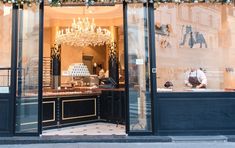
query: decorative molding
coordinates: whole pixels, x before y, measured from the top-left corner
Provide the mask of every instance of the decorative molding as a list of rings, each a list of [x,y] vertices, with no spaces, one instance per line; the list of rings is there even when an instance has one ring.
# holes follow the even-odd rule
[[[48,120],[43,120],[43,123],[51,122],[55,121],[55,111],[56,113],[55,108],[55,101],[45,101],[47,102],[43,102],[43,104],[53,104],[53,118]]]
[[[61,45],[56,45],[56,44],[52,47],[51,48],[51,57],[52,59],[56,59],[60,61],[61,59]]]
[[[109,58],[110,62],[115,63],[117,63],[117,43],[116,42],[112,42],[108,45],[109,47],[109,52],[110,50],[109,54]]]
[[[62,120],[66,120],[77,119],[83,118],[96,116],[97,115],[96,108],[96,98],[90,98],[86,99],[76,99],[66,100],[62,100]],[[64,110],[65,106],[64,108],[66,102],[77,102],[86,101],[90,101],[90,100],[94,101],[94,114],[80,116],[66,117],[64,115]]]
[[[118,61],[117,48],[117,44],[116,42],[112,42],[108,45],[109,49],[109,75],[110,79],[114,81],[116,83],[112,83],[116,85],[114,86],[117,87],[119,83],[119,72]]]
[[[55,44],[51,49],[51,54],[52,66],[51,64],[52,68],[52,75],[55,76],[60,76],[61,74],[61,45],[57,45]],[[56,82],[58,81],[56,79],[55,81],[53,77],[53,86],[55,83]],[[60,84],[60,77],[58,77],[59,80],[58,80]]]

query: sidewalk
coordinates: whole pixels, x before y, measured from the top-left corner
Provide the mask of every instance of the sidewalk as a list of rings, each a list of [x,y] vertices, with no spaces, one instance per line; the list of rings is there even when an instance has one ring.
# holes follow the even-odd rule
[[[52,136],[32,137],[0,137],[0,148],[1,148],[1,145],[14,144],[36,144],[55,143],[101,143],[134,143],[138,142],[143,143],[148,143],[153,142],[151,143],[162,142],[172,142],[172,140],[170,137],[166,136],[128,136],[120,135],[96,136],[85,135],[83,136]]]
[[[195,142],[191,143],[187,142],[188,143],[181,142],[177,143],[171,142],[169,143],[77,143],[57,144],[39,144],[19,145],[0,145],[1,148],[233,148],[235,147],[235,143],[231,142]]]
[[[0,137],[0,148],[235,148],[235,136],[226,136],[222,135],[216,136],[115,136],[111,136],[54,136],[32,137]]]

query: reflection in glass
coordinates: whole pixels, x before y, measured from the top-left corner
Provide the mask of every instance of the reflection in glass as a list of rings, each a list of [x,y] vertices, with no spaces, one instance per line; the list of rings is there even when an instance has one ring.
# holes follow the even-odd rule
[[[128,21],[128,63],[129,85],[129,106],[130,128],[130,132],[142,132],[151,131],[152,127],[151,122],[151,111],[150,92],[149,71],[149,67],[148,63],[149,63],[148,39],[147,18],[147,11],[143,4],[129,4],[127,13]]]
[[[235,10],[234,6],[214,4],[184,4],[180,5],[168,4],[158,6],[155,12],[155,32],[156,44],[157,82],[158,92],[167,91],[179,92],[206,91],[235,91],[235,43],[234,41],[235,37],[234,25],[235,27]],[[198,73],[194,74],[201,83],[205,83],[206,87],[198,89],[199,88],[185,84],[185,76],[193,69],[198,69]],[[173,86],[171,90],[164,87],[164,84],[168,81],[172,82]],[[207,81],[203,81],[200,73],[204,73]]]
[[[1,54],[0,63],[0,93],[9,93],[10,81],[10,76],[11,70],[10,72],[11,62],[11,41],[12,29],[11,31],[12,25],[12,10],[11,6],[4,6],[4,5],[0,3],[0,56]]]
[[[19,16],[18,45],[17,73],[17,78],[16,111],[16,133],[37,133],[38,129],[38,72],[39,50],[39,7],[35,5],[34,6],[26,9],[19,9]]]

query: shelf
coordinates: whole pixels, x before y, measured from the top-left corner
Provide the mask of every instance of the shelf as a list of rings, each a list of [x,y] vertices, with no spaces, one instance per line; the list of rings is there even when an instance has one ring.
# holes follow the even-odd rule
[[[51,77],[52,73],[51,66],[51,58],[49,57],[43,57],[43,87],[46,87],[51,86]]]

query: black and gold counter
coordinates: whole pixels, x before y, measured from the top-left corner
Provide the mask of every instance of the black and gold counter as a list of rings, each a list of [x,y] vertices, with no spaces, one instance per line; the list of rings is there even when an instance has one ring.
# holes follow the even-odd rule
[[[124,124],[125,123],[126,111],[126,107],[125,92],[123,88],[119,88],[117,89],[103,89],[100,98],[100,104],[99,102],[100,108],[100,118],[108,122],[120,124]]]
[[[84,94],[75,94],[53,95],[44,96],[43,99],[43,127],[53,127],[64,126],[69,124],[73,124],[80,123],[86,121],[86,122],[99,119],[98,118],[98,99],[100,95],[100,93],[90,93]]]
[[[43,127],[48,128],[79,124],[97,121],[101,121],[115,123],[120,124],[125,122],[125,94],[124,89],[97,89],[95,94],[94,92],[88,93],[82,93],[74,94],[70,92],[66,92],[63,96],[62,93],[55,94],[51,93],[50,95],[44,95],[43,100]]]

